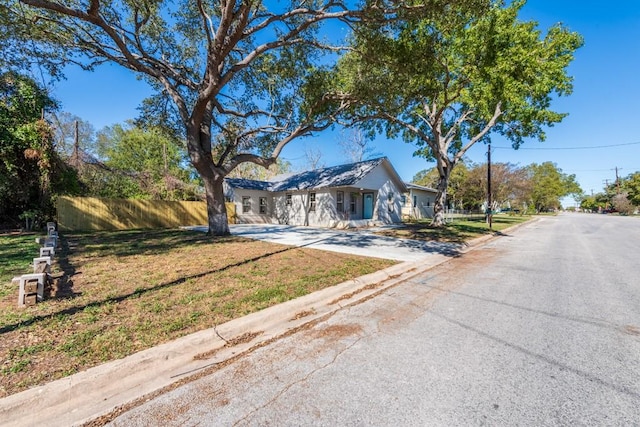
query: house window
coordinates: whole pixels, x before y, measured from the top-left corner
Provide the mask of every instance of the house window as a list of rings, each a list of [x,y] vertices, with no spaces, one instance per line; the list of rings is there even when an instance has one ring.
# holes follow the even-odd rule
[[[340,213],[344,212],[344,192],[342,191],[337,191],[336,198],[336,207],[338,212]]]
[[[391,190],[387,195],[387,200],[388,210],[389,212],[393,212],[394,210],[394,202],[393,204],[394,198],[394,194]]]
[[[242,199],[242,212],[245,213],[249,213],[251,209],[250,208],[251,204],[250,199],[251,198],[247,196],[243,196]]]
[[[402,206],[406,206],[406,197],[407,196],[403,195],[401,197],[401,204]]]
[[[286,194],[286,206],[291,206],[292,204],[292,194]]]
[[[414,195],[413,198],[413,207],[416,207],[417,205],[417,196]]]
[[[356,212],[357,193],[351,193],[350,202],[350,213],[355,214]]]
[[[259,200],[259,213],[262,214],[266,214],[267,212],[267,198],[265,197],[260,197]]]
[[[316,193],[310,193],[309,196],[309,202],[310,202],[309,206],[309,210],[310,212],[314,212],[316,209]]]
[[[430,199],[427,199],[427,201],[426,206],[429,207],[430,207]]]

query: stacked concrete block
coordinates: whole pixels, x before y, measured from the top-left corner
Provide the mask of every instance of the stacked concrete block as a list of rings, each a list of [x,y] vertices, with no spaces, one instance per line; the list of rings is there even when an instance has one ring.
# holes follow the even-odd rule
[[[58,240],[57,236],[55,237],[47,237],[44,242],[44,247],[49,247],[54,248],[54,251],[58,246]]]
[[[23,307],[35,304],[44,300],[44,291],[50,280],[51,267],[52,261],[59,243],[55,223],[49,222],[47,225],[47,237],[43,239],[41,238],[36,238],[36,242],[43,245],[40,249],[40,256],[33,259],[33,273],[20,276],[13,278],[12,282],[18,286],[18,306]]]
[[[36,273],[32,274],[26,274],[13,279],[13,280],[18,282],[19,290],[18,305],[22,307],[27,306],[34,305],[38,302],[41,302],[44,298],[44,290],[47,279],[47,273]]]
[[[40,249],[40,257],[44,257],[46,256],[51,257],[55,256],[55,248],[53,247],[43,247],[41,248]]]
[[[52,259],[49,255],[44,257],[39,257],[33,258],[33,265],[34,273],[51,273],[51,265]]]

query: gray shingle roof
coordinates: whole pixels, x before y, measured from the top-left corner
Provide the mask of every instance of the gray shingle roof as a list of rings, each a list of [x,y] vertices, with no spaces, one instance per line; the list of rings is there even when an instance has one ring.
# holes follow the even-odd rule
[[[283,191],[306,190],[333,187],[340,187],[354,185],[384,161],[386,157],[354,163],[323,168],[294,174],[281,180],[272,182],[233,178],[226,179],[227,184],[234,188],[259,190],[279,192]]]
[[[434,192],[437,192],[437,190],[433,188],[420,185],[413,183],[405,183],[406,187],[410,189],[416,189]]]
[[[340,187],[353,185],[359,181],[381,163],[385,158],[376,159],[349,164],[330,167],[299,173],[289,177],[279,182],[273,182],[272,191],[305,190],[332,187]]]
[[[225,182],[231,187],[240,189],[257,190],[269,191],[272,184],[271,182],[265,181],[254,180],[241,178],[225,178]]]

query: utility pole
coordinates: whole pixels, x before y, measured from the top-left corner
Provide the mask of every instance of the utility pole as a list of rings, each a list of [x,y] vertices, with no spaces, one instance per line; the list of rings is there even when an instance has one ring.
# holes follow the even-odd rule
[[[487,171],[487,204],[488,202],[487,209],[487,219],[490,229],[492,229],[492,207],[491,184],[491,144],[489,141],[488,145],[487,158],[488,158]]]
[[[618,173],[619,169],[616,165],[615,169],[616,179],[616,194],[620,194],[620,190],[619,177]]]
[[[79,156],[79,124],[78,120],[74,120],[74,148],[73,155],[77,163]]]

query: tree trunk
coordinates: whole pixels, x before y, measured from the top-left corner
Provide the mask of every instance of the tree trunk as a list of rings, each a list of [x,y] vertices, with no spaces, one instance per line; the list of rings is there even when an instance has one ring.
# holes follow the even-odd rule
[[[449,179],[449,175],[447,174],[441,175],[438,182],[437,189],[438,191],[434,203],[434,215],[431,224],[432,227],[440,227],[444,226],[445,222],[444,215],[448,183]]]
[[[227,215],[223,186],[224,176],[220,175],[218,176],[208,177],[202,176],[205,188],[208,218],[208,234],[214,236],[224,236],[230,234]]]
[[[191,128],[187,126],[188,149],[190,158],[193,165],[202,179],[204,184],[208,218],[208,230],[207,234],[213,236],[224,236],[230,234],[227,215],[223,185],[226,174],[222,168],[219,168],[214,164],[210,149],[201,149],[204,147],[210,147],[210,138],[207,132],[201,132],[199,127]]]

